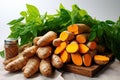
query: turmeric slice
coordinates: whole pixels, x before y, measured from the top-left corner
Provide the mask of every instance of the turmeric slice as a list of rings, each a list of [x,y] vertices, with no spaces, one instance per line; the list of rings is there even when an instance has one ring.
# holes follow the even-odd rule
[[[87,45],[88,46],[90,50],[95,50],[97,47],[97,45],[95,41],[90,41],[92,42],[88,42]]]
[[[70,41],[74,39],[75,37],[73,33],[68,31],[63,31],[62,33],[61,31],[59,38],[63,41]]]
[[[74,24],[69,26],[68,25],[67,29],[69,32],[73,32],[74,34],[78,34],[88,32],[90,32],[90,27],[85,24]]]
[[[66,51],[69,53],[74,53],[78,51],[79,47],[78,43],[76,41],[72,41],[71,43],[66,46]]]
[[[107,64],[109,62],[110,58],[106,56],[102,55],[95,55],[94,58],[95,63],[101,65]]]
[[[76,41],[79,43],[86,43],[86,42],[88,39],[89,34],[87,33],[85,34],[80,34],[76,36]]]
[[[89,48],[84,44],[79,44],[79,52],[83,54],[87,53],[89,50]]]
[[[70,54],[66,52],[68,51],[64,50],[60,55],[60,57],[63,63],[66,63],[70,61]]]
[[[73,54],[71,54],[71,58],[73,63],[78,66],[81,66],[83,61],[82,60],[82,59],[81,55],[77,52]]]
[[[54,51],[54,54],[60,54],[66,47],[67,43],[65,42],[61,42],[61,44],[57,47],[56,48]]]
[[[87,66],[91,66],[92,60],[92,56],[91,55],[87,53],[88,54],[83,55],[82,59],[83,57],[83,60],[84,66],[89,67]]]

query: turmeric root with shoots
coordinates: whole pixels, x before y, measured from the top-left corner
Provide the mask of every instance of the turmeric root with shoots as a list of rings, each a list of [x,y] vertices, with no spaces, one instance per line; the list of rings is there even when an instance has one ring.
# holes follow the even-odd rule
[[[71,43],[66,46],[66,51],[69,53],[74,53],[78,51],[79,47],[78,43],[76,41],[72,41]]]
[[[75,34],[87,33],[90,32],[90,27],[85,24],[73,24],[69,26],[68,25],[67,29],[69,32],[73,32]]]
[[[61,32],[59,37],[61,41],[70,41],[74,39],[75,38],[74,33],[68,31],[64,31],[62,32]]]
[[[73,63],[78,66],[81,66],[83,62],[82,59],[81,55],[77,52],[73,54],[71,54],[71,58]]]
[[[46,46],[52,43],[53,40],[57,38],[57,33],[53,32],[54,31],[50,31],[48,32],[44,35],[37,41],[37,45],[40,47]]]
[[[37,56],[34,56],[30,58],[27,63],[25,67],[24,68],[23,72],[25,77],[28,77],[26,78],[30,77],[37,72],[39,68],[40,60]]]

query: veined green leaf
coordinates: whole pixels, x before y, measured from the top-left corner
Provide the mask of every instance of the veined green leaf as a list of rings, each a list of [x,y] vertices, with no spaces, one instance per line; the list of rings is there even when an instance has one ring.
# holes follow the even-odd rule
[[[93,41],[96,37],[96,32],[94,31],[92,32],[91,32],[89,37],[89,41]]]
[[[22,11],[21,13],[20,11],[21,16],[26,17],[27,15],[26,11]]]
[[[8,23],[9,25],[13,25],[17,23],[22,21],[24,18],[25,17],[21,17],[17,19],[15,19],[13,20]]]

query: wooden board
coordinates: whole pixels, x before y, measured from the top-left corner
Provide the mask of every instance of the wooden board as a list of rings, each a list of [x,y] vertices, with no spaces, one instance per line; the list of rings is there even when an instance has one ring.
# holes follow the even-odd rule
[[[104,65],[99,65],[95,64],[89,67],[79,66],[77,66],[73,64],[66,64],[63,69],[63,70],[75,73],[86,76],[93,77],[97,75],[102,71],[104,70],[102,69],[106,69],[109,65],[110,67],[110,63],[111,65],[114,61],[116,59],[112,56],[114,55],[109,55],[110,59],[109,63],[108,63]]]

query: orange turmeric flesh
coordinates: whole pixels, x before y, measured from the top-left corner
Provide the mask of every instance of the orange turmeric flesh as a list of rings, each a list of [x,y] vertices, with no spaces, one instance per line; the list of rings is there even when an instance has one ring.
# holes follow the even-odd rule
[[[57,47],[56,48],[54,52],[54,54],[60,54],[66,47],[67,43],[65,42],[61,42],[61,44]]]
[[[69,62],[70,57],[70,53],[69,55],[65,49],[60,55],[60,57],[63,63]]]
[[[79,52],[84,54],[88,52],[89,50],[89,48],[84,44],[79,44]]]
[[[82,62],[82,58],[81,55],[77,52],[73,54],[71,54],[72,61],[75,65],[80,66],[81,66],[83,61]]]
[[[86,67],[91,66],[92,60],[92,56],[90,54],[86,54],[84,55],[83,56],[83,60],[84,66],[88,66]]]

